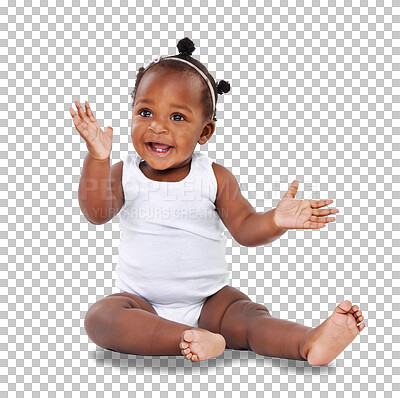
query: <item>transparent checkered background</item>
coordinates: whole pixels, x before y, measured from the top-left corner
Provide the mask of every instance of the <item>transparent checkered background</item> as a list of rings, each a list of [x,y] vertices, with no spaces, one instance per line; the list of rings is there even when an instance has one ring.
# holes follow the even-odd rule
[[[53,397],[78,395],[96,397],[189,397],[248,397],[391,397],[400,392],[399,205],[400,1],[279,1],[214,1],[198,8],[187,1],[50,1],[3,2],[0,18],[1,42],[1,270],[0,397]],[[227,253],[232,285],[269,308],[273,316],[317,327],[345,298],[362,307],[367,327],[343,353],[328,366],[313,367],[303,362],[259,356],[252,352],[228,350],[215,359],[194,364],[182,357],[147,357],[122,354],[97,347],[86,335],[82,322],[89,307],[103,297],[119,291],[114,285],[120,231],[118,217],[102,226],[91,225],[80,212],[77,192],[86,146],[73,125],[69,110],[75,100],[88,100],[100,125],[114,127],[112,164],[134,149],[130,137],[131,95],[137,70],[148,60],[160,54],[177,54],[176,42],[188,35],[197,46],[193,56],[205,64],[216,80],[229,80],[232,91],[218,98],[216,132],[207,145],[195,147],[232,171],[246,196],[258,213],[275,207],[294,179],[300,180],[298,199],[334,199],[332,206],[340,210],[336,221],[319,230],[291,230],[271,244],[254,248],[242,247],[228,235]]]

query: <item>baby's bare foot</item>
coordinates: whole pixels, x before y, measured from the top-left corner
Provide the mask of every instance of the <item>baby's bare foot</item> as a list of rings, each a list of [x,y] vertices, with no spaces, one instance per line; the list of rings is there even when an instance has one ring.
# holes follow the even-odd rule
[[[348,299],[337,306],[332,315],[328,318],[318,327],[310,330],[308,339],[306,345],[308,347],[306,357],[308,362],[312,365],[326,365],[335,359],[355,338],[365,327],[365,323],[360,323],[364,318],[361,311],[357,305],[353,305]]]
[[[223,336],[219,334],[211,332],[207,330],[199,328],[193,328],[183,332],[182,335],[180,345],[181,351],[185,358],[194,362],[205,360],[219,356],[224,350],[226,346],[226,342]]]

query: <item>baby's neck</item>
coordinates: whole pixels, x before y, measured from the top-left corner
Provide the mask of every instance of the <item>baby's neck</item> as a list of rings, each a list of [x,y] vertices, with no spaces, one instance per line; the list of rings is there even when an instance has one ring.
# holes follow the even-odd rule
[[[155,181],[174,182],[178,182],[184,179],[190,173],[191,165],[191,160],[189,164],[188,164],[181,167],[163,170],[159,170],[151,168],[146,161],[142,161],[139,165],[139,167],[143,174],[148,178]]]

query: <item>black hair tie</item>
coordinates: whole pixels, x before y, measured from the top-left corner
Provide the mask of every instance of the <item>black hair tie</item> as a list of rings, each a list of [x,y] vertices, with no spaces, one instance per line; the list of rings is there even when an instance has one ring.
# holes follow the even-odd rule
[[[179,51],[180,54],[183,55],[191,56],[195,49],[195,46],[192,40],[191,40],[187,37],[185,37],[178,42],[177,47]]]
[[[228,82],[224,80],[220,80],[217,85],[217,90],[218,94],[221,94],[229,92],[231,87],[229,83],[230,82]]]

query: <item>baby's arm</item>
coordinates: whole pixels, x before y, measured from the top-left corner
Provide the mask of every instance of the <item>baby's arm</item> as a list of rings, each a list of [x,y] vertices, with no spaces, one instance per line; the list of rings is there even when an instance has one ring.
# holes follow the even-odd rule
[[[218,212],[222,221],[236,241],[243,246],[251,247],[263,245],[270,243],[285,233],[286,229],[277,228],[273,222],[273,213],[275,208],[265,213],[260,213],[256,212],[250,203],[242,195],[238,184],[235,178],[231,172],[223,166],[213,163],[212,165],[218,184],[217,196],[215,204]]]
[[[78,191],[79,203],[82,212],[88,221],[94,224],[104,224],[113,218],[120,210],[124,203],[124,197],[122,185],[122,172],[123,162],[121,161],[110,167],[110,158],[101,161],[93,159],[89,154],[85,158]]]
[[[85,103],[86,107],[85,112],[77,100],[75,103],[78,110],[78,114],[70,107],[70,113],[76,128],[82,137],[86,142],[89,152],[84,161],[82,173],[80,181],[78,194],[80,207],[84,215],[88,221],[94,224],[104,224],[114,217],[119,211],[124,203],[124,197],[122,185],[122,170],[123,162],[119,162],[110,168],[110,156],[112,145],[113,128],[107,127],[103,133],[91,110],[88,102]]]

